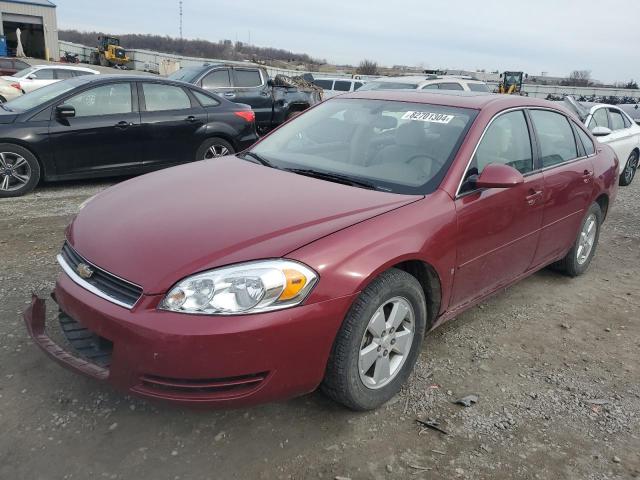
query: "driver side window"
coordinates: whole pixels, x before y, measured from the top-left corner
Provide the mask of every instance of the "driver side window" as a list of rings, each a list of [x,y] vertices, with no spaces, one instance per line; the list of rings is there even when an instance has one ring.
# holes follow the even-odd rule
[[[466,173],[461,193],[474,190],[474,184],[466,181],[473,175],[480,175],[486,166],[492,163],[504,164],[514,168],[523,174],[533,171],[533,158],[531,141],[524,111],[514,111],[499,116],[492,122],[481,141]]]

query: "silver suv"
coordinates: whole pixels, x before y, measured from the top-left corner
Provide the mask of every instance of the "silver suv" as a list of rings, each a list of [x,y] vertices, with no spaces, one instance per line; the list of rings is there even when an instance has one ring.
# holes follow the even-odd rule
[[[435,90],[452,90],[465,91],[484,92],[489,93],[490,91],[486,83],[469,76],[433,75],[424,75],[420,76],[388,77],[383,77],[370,81],[359,90],[377,90],[400,89]]]

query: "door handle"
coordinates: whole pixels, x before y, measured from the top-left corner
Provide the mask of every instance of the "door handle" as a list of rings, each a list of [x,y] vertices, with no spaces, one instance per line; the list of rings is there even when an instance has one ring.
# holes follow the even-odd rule
[[[222,95],[224,95],[224,97],[229,98],[235,98],[235,93],[231,92],[226,92]]]
[[[583,176],[584,183],[589,183],[593,177],[594,175],[593,171],[585,170],[584,169]]]
[[[530,194],[525,197],[527,204],[531,206],[534,206],[538,200],[542,197],[543,192],[541,191],[537,191],[533,189],[529,189],[529,193]]]
[[[123,130],[128,128],[128,127],[133,125],[133,122],[121,121],[115,125],[115,128]]]
[[[186,120],[187,121],[192,123],[197,121],[197,118],[195,116],[191,115],[187,117]]]

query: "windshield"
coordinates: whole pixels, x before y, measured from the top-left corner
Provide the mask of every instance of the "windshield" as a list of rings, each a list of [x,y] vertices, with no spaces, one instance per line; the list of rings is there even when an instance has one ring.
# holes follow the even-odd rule
[[[311,170],[349,178],[357,182],[370,184],[379,190],[408,194],[426,194],[435,190],[444,176],[477,112],[469,109],[391,101],[356,99],[334,99],[319,105],[277,130],[250,150],[276,168]]]
[[[403,89],[418,89],[418,84],[407,83],[397,82],[390,82],[374,81],[366,84],[361,87],[358,91],[375,90]]]
[[[489,92],[489,89],[487,85],[483,83],[467,83],[468,87],[469,87],[470,91],[479,92]]]
[[[169,79],[179,81],[183,81],[189,83],[193,82],[199,75],[203,69],[200,65],[199,67],[186,67],[179,70],[173,73],[168,76]]]
[[[12,111],[16,111],[20,112],[29,110],[38,106],[62,94],[75,88],[77,85],[71,81],[64,81],[62,82],[57,82],[43,87],[21,96],[4,104],[5,109]]]
[[[33,67],[28,67],[13,74],[12,77],[20,78],[24,78],[26,77],[37,70],[37,68]]]

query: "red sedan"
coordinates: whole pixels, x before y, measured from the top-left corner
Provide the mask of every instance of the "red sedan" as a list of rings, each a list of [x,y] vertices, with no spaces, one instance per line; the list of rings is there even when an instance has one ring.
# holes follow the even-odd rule
[[[425,333],[502,289],[550,264],[572,277],[585,273],[595,253],[600,229],[617,192],[619,162],[610,148],[597,143],[576,118],[556,104],[522,97],[479,94],[373,91],[336,97],[300,115],[242,154],[189,164],[135,178],[107,190],[87,202],[66,231],[66,242],[58,259],[62,269],[53,296],[60,308],[59,322],[66,339],[63,345],[54,343],[46,334],[44,301],[36,298],[25,314],[27,329],[46,353],[65,366],[140,396],[189,404],[235,406],[282,399],[310,392],[320,386],[327,395],[355,410],[376,408],[397,393],[415,365]]]

